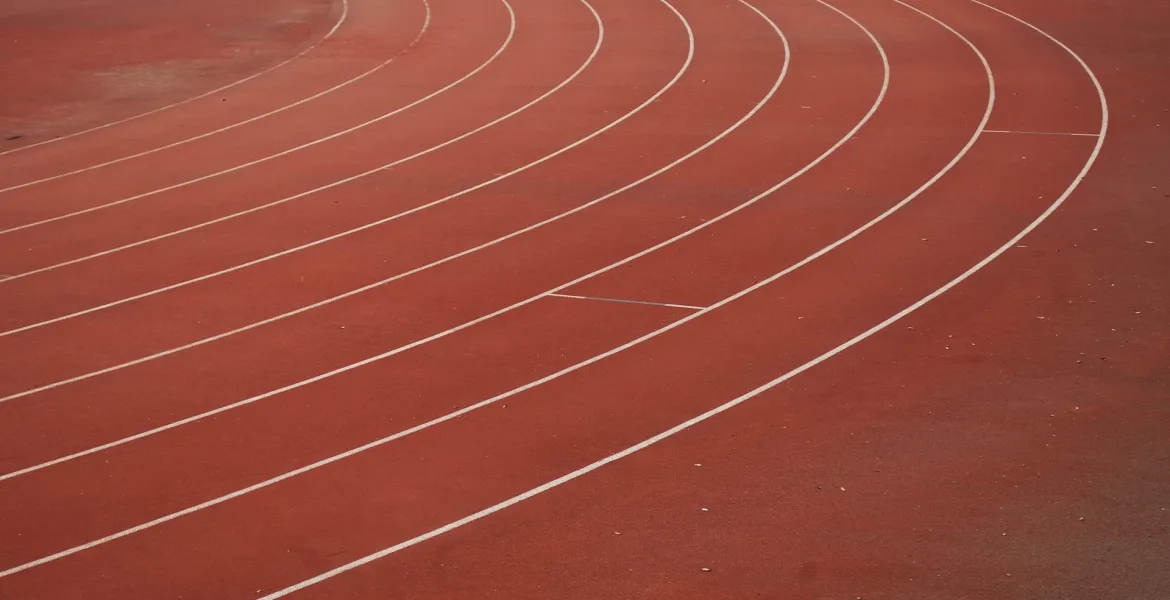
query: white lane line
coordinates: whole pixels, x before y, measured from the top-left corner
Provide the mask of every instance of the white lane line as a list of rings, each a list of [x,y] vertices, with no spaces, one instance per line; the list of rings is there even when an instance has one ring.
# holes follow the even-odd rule
[[[275,65],[231,83],[195,96],[136,115],[80,131],[8,150],[0,151],[0,156],[11,154],[37,147],[65,140],[132,121],[168,110],[215,94],[237,86],[274,71],[303,56],[318,47],[331,38],[347,19],[349,8],[348,0],[342,0],[342,12],[337,21],[324,37],[295,55]]]
[[[310,96],[270,111],[224,127],[155,148],[56,175],[34,180],[0,189],[0,194],[91,171],[163,151],[218,134],[280,113],[315,100],[363,79],[387,66],[399,56],[413,48],[428,30],[431,19],[431,8],[428,0],[422,0],[425,8],[425,18],[421,29],[405,48],[401,49],[388,59],[374,67],[350,79]]]
[[[254,396],[130,436],[29,467],[0,475],[0,482],[145,438],[241,407],[351,371],[450,335],[537,301],[552,293],[557,293],[589,278],[614,269],[681,239],[703,228],[699,226],[614,263],[534,296],[446,330],[356,362],[277,389]],[[633,188],[662,174],[708,148],[737,129],[763,108],[775,93],[787,74],[790,61],[790,49],[786,38],[776,26],[771,24],[783,44],[784,54],[783,65],[775,82],[766,95],[746,114],[715,137],[665,166],[590,203],[563,214],[571,214]],[[694,35],[689,23],[667,0],[660,0],[682,21],[687,31],[689,46],[688,56],[684,67],[689,66],[694,54]],[[500,240],[516,236],[560,217],[559,216],[508,235]],[[463,253],[474,252],[474,248]],[[716,221],[707,221],[706,225]]]
[[[847,350],[915,311],[964,281],[1011,248],[1049,217],[1072,193],[1080,184],[1098,157],[1108,127],[1108,110],[1103,88],[1095,75],[1081,57],[1055,38],[1031,24],[976,0],[971,0],[1020,22],[1049,38],[1071,54],[1090,76],[1097,90],[1102,110],[1101,130],[1097,144],[1082,170],[1062,195],[1046,210],[1023,230],[991,254],[965,272],[920,300],[880,323],[821,355],[755,389],[652,437],[553,480],[458,520],[338,567],[312,578],[264,596],[258,600],[275,600],[375,561],[493,514],[597,470],[695,426],[756,397]]]
[[[494,399],[477,404],[379,440],[303,467],[231,493],[107,536],[0,572],[1,578],[77,553],[170,521],[270,486],[303,473],[308,472],[367,450],[371,449],[461,415],[493,402],[497,399],[522,391],[518,389]],[[757,107],[762,107],[772,95],[786,75],[790,57],[789,45],[783,33],[773,21],[744,0],[739,0],[767,21],[776,32],[783,43],[785,56],[780,76],[768,95]],[[693,59],[695,44],[693,32],[688,21],[668,0],[659,0],[670,9],[681,22],[687,33],[689,47],[687,59],[675,80],[685,72]],[[14,472],[0,477],[0,481],[17,476],[22,473]],[[882,99],[881,95],[865,118],[871,116]],[[859,123],[837,146],[854,134],[861,124]],[[888,62],[885,68],[885,82],[889,81]],[[544,380],[527,385],[524,389],[538,385]],[[546,293],[533,298],[533,300],[546,297]],[[620,263],[615,263],[614,267],[629,261],[633,258]],[[653,102],[652,97],[647,103]]]
[[[1036,131],[995,130],[990,129],[985,129],[983,133],[1008,134],[1039,135],[1072,136],[1091,137],[1098,137],[1100,134],[1092,133],[1056,132]]]
[[[667,303],[612,298],[588,296],[583,296],[555,293],[551,293],[546,296],[570,299],[619,303],[646,305],[697,310],[703,310],[704,307]]]
[[[92,207],[53,217],[0,230],[0,235],[7,234],[91,213],[185,187],[261,164],[340,137],[390,118],[427,101],[457,86],[480,72],[497,59],[512,42],[515,30],[515,14],[507,0],[500,0],[509,13],[510,25],[509,34],[500,47],[484,62],[460,78],[433,92],[408,104],[349,128],[277,153],[179,183]],[[335,182],[317,189],[204,223],[83,257],[30,271],[17,275],[13,279],[47,271],[67,265],[81,262],[176,235],[283,203],[339,184]]]

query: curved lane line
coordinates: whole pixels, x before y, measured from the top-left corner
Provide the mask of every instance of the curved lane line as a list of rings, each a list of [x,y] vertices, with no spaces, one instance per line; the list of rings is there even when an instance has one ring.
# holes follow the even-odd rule
[[[422,0],[425,8],[425,18],[421,29],[411,41],[402,49],[394,53],[390,58],[370,69],[354,77],[308,97],[256,116],[207,132],[172,143],[71,171],[30,181],[0,189],[0,194],[91,171],[163,151],[218,134],[266,118],[307,103],[361,80],[385,67],[414,47],[428,30],[431,18],[431,8],[428,0]]]
[[[882,322],[812,360],[749,392],[626,449],[456,521],[336,568],[317,576],[263,597],[258,600],[275,600],[433,538],[488,516],[592,472],[679,433],[749,400],[841,353],[910,314],[970,277],[1011,248],[1055,212],[1081,183],[1097,159],[1104,141],[1108,125],[1108,108],[1103,88],[1095,75],[1082,58],[1061,42],[1035,26],[1014,16],[976,0],[970,0],[1022,23],[1043,35],[1071,54],[1091,78],[1097,90],[1102,109],[1102,122],[1097,144],[1082,170],[1062,195],[1039,216],[1015,236],[988,256],[962,274],[925,297]]]
[[[348,0],[342,0],[342,13],[337,21],[324,37],[295,55],[273,66],[226,85],[216,88],[193,97],[129,117],[80,131],[5,151],[0,151],[0,156],[16,153],[36,147],[62,141],[96,131],[101,130],[162,112],[229,89],[276,70],[301,57],[315,49],[333,36],[336,32],[347,19],[349,8]]]
[[[482,64],[453,82],[417,100],[367,121],[321,138],[273,154],[212,173],[150,191],[58,216],[0,230],[0,235],[16,232],[98,211],[185,187],[264,163],[340,137],[397,115],[429,100],[457,86],[480,72],[497,59],[513,41],[515,30],[515,13],[507,0],[500,0],[509,13],[510,25],[509,33],[501,46]],[[86,256],[11,276],[0,283],[11,281],[64,266],[81,262],[183,233],[294,199],[330,187],[337,183],[207,222]]]

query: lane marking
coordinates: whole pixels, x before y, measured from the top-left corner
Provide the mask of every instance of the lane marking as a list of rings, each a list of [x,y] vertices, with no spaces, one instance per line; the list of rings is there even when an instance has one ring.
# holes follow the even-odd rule
[[[338,20],[324,37],[295,55],[273,66],[226,85],[216,88],[193,97],[126,118],[69,134],[11,149],[0,152],[0,156],[11,154],[37,147],[69,139],[132,121],[168,110],[215,94],[237,86],[274,71],[303,56],[318,47],[331,38],[347,19],[349,8],[348,0],[342,0],[342,12]]]
[[[16,232],[94,212],[182,188],[264,163],[343,136],[376,123],[383,121],[425,102],[457,86],[480,72],[497,59],[512,42],[515,30],[515,14],[507,0],[500,0],[509,13],[510,27],[508,36],[494,54],[474,69],[453,82],[425,96],[389,112],[346,129],[277,153],[192,179],[114,201],[65,214],[0,230],[0,235]],[[197,229],[292,200],[340,184],[335,182],[326,186],[257,207],[169,233],[93,254],[19,274],[11,280],[81,262]]]
[[[1023,230],[991,254],[959,276],[920,300],[884,321],[812,360],[751,391],[641,442],[553,480],[458,520],[283,589],[264,596],[258,600],[275,600],[375,561],[493,514],[585,475],[673,436],[737,406],[773,388],[831,358],[866,339],[913,312],[962,282],[1004,253],[1049,217],[1077,188],[1097,159],[1107,131],[1108,123],[1108,110],[1103,88],[1095,75],[1082,58],[1061,42],[1035,26],[1014,16],[976,0],[970,0],[1022,23],[1050,39],[1071,54],[1089,75],[1097,89],[1102,109],[1101,131],[1096,145],[1085,166],[1063,194],[1045,211]]]
[[[1100,134],[1092,133],[1056,132],[1034,131],[997,130],[985,129],[983,133],[1010,134],[1035,135],[1077,136],[1088,137],[1098,137]]]
[[[546,296],[571,299],[597,301],[634,304],[687,309],[696,310],[703,310],[704,307],[676,304],[613,298],[586,296],[571,295],[565,294],[551,293]]]
[[[431,7],[428,0],[422,0],[425,8],[425,18],[421,29],[411,41],[387,60],[357,76],[318,93],[270,111],[221,128],[148,150],[56,175],[34,180],[0,189],[0,194],[95,170],[166,150],[215,135],[271,116],[310,102],[363,79],[387,66],[400,56],[411,50],[428,31],[431,19]]]
[[[95,547],[219,504],[280,482],[300,474],[313,470],[413,433],[430,427],[438,423],[452,419],[489,403],[482,402],[477,404],[379,440],[278,476],[177,512],[168,514],[151,521],[57,553],[0,572],[1,578]],[[682,67],[669,85],[660,91],[665,91],[687,71],[693,59],[695,46],[695,38],[689,22],[668,0],[658,0],[672,11],[686,30],[688,41],[688,55]],[[784,46],[784,65],[780,76],[768,95],[756,107],[762,107],[776,90],[785,77],[790,59],[790,50],[785,36],[774,22],[744,0],[739,0],[766,20],[778,34]],[[0,481],[12,478],[31,471],[26,470],[0,475]],[[860,124],[842,139],[852,136],[860,126]],[[872,115],[880,101],[880,97],[868,115]],[[885,80],[888,84],[889,73],[887,62]],[[533,300],[545,297],[548,293],[535,296]],[[36,470],[51,465],[46,463],[32,470]],[[656,97],[651,97],[645,104],[652,103]],[[64,459],[59,459],[51,464],[59,464]],[[534,387],[539,384],[535,383],[529,386]],[[600,17],[596,17],[600,26]],[[559,291],[552,289],[549,293]],[[586,0],[580,0],[587,4]],[[745,117],[741,123],[749,117]]]

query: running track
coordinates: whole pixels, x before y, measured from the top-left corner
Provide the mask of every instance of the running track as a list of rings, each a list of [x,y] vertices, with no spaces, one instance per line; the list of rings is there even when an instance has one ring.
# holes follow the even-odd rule
[[[1167,85],[1152,64],[1170,66],[1157,15],[1146,21],[1082,0],[1057,10],[1037,2],[956,0],[350,0],[321,15],[320,35],[296,54],[205,93],[49,140],[21,140],[0,157],[0,598],[718,598],[1152,598],[1170,595],[1170,474],[1167,288],[1165,137]]]

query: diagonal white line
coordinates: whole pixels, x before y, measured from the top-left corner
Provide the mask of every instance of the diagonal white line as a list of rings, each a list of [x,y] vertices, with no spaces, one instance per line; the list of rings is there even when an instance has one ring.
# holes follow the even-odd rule
[[[1082,137],[1098,137],[1099,134],[1084,133],[1062,132],[1030,131],[1000,130],[986,129],[985,128],[984,133],[1007,134],[1038,135],[1073,136]]]
[[[688,305],[624,299],[600,297],[571,295],[567,294],[551,293],[546,296],[553,297],[582,300],[609,302],[617,303],[647,305],[698,310],[702,310],[703,307]]]

